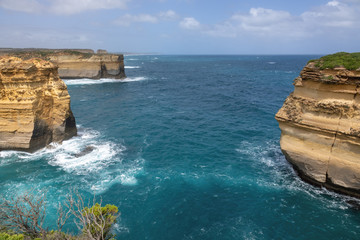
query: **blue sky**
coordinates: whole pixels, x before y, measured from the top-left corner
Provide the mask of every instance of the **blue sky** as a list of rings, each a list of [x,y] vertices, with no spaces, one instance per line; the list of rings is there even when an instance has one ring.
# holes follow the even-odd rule
[[[355,52],[360,50],[360,0],[304,0],[300,1],[286,0],[134,0],[0,0],[0,26],[1,32],[0,47],[80,48],[105,49],[114,52],[128,52],[174,54],[324,54],[342,51]]]

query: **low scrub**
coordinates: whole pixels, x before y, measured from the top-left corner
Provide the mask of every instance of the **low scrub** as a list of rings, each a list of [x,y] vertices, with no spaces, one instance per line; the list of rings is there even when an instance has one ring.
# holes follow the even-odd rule
[[[117,221],[119,215],[117,206],[108,204],[102,207],[102,201],[98,202],[94,199],[85,203],[84,198],[77,192],[68,195],[65,201],[59,204],[58,211],[57,226],[57,230],[50,230],[44,226],[46,214],[46,193],[31,191],[17,197],[0,198],[0,240],[26,240],[30,239],[43,240],[74,240],[78,239],[85,240],[107,240],[112,239],[116,236],[112,232],[112,228]],[[70,218],[73,219],[80,233],[79,235],[73,235],[63,232],[63,227]]]
[[[323,70],[324,69],[333,69],[337,67],[343,67],[349,70],[356,70],[360,68],[360,52],[352,53],[343,52],[339,52],[331,55],[328,55],[324,56],[319,59],[310,60],[309,63],[311,62],[315,62],[315,66]]]

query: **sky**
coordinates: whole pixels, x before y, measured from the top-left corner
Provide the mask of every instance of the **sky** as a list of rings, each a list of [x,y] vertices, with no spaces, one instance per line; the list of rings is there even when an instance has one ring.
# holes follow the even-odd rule
[[[352,52],[360,52],[360,0],[215,0],[28,0],[0,0],[0,47],[28,48],[77,48],[106,49],[111,52],[153,53],[166,54],[327,54],[341,51]]]

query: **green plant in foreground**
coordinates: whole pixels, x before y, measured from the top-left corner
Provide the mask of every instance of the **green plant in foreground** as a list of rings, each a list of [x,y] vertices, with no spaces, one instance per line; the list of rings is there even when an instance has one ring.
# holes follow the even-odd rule
[[[53,240],[107,240],[116,236],[111,233],[112,228],[116,222],[119,215],[117,206],[108,204],[101,207],[101,200],[97,203],[95,197],[85,205],[84,198],[76,191],[68,195],[66,200],[59,204],[58,211],[57,230],[49,230],[43,226],[44,221],[46,214],[46,192],[29,191],[20,196],[14,197],[0,197],[0,240]],[[81,234],[77,236],[65,233],[61,230],[71,216],[73,218]]]
[[[3,232],[0,232],[0,240],[22,240],[24,239],[24,235],[20,234],[11,234]]]
[[[89,233],[94,237],[98,239],[110,239],[116,236],[110,233],[111,228],[116,222],[117,217],[119,216],[118,212],[118,208],[114,205],[107,204],[103,207],[98,203],[90,208],[86,207],[82,210],[82,214],[85,218],[90,220],[83,230],[83,232]]]

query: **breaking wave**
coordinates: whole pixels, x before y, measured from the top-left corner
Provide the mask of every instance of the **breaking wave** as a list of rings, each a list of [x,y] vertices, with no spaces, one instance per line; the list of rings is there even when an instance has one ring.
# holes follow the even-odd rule
[[[52,143],[47,147],[33,153],[29,153],[18,151],[4,151],[0,152],[0,166],[4,167],[8,165],[19,163],[32,165],[33,164],[41,164],[45,168],[54,167],[58,169],[57,172],[62,173],[58,176],[54,176],[50,182],[42,180],[47,171],[40,171],[37,173],[26,173],[29,175],[23,177],[27,178],[29,181],[23,183],[25,189],[35,185],[36,188],[43,187],[49,187],[55,183],[59,183],[87,191],[98,193],[104,192],[114,184],[133,185],[137,184],[137,175],[142,173],[145,160],[140,157],[134,160],[123,162],[126,148],[124,145],[103,139],[100,133],[91,129],[85,129],[78,127],[79,131],[77,136],[63,142],[62,144]],[[3,183],[6,184],[14,184],[12,183]]]
[[[64,80],[64,82],[68,85],[92,85],[96,84],[113,83],[132,82],[138,81],[142,81],[148,79],[145,77],[127,77],[129,78],[121,79],[111,79],[105,78],[96,80],[92,79],[86,79],[88,78],[82,79],[78,79]]]
[[[139,66],[126,66],[123,68],[128,69],[136,69],[141,67]]]

